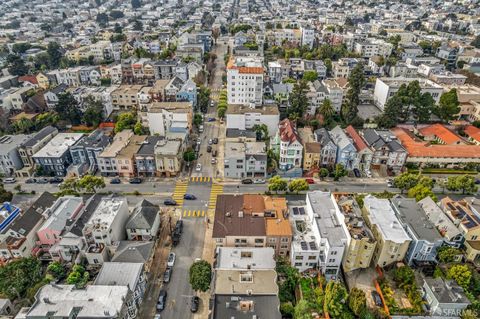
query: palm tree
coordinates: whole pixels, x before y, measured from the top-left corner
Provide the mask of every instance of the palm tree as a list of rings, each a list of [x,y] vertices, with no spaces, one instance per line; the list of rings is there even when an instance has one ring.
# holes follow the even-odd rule
[[[335,111],[330,100],[329,99],[325,99],[319,109],[319,113],[324,116],[324,121],[326,121],[332,117],[334,115]]]

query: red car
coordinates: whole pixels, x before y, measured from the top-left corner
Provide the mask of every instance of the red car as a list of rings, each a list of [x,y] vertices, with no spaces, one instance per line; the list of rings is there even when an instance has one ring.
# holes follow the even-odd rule
[[[315,184],[315,182],[313,178],[306,178],[305,181],[309,184]]]

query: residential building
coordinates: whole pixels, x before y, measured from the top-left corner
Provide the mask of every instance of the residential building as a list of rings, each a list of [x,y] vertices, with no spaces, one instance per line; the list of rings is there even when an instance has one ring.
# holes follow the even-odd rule
[[[173,140],[169,139],[162,139],[158,140],[154,147],[154,151],[156,171],[156,176],[163,176],[170,177],[177,176],[181,169],[182,158],[183,154],[182,145],[182,141],[177,139]]]
[[[152,135],[158,135],[164,138],[168,132],[188,132],[192,129],[193,113],[192,103],[188,102],[152,102],[147,108],[147,112],[142,118],[142,124],[147,127]]]
[[[418,263],[429,262],[435,262],[438,249],[443,245],[444,241],[442,237],[436,228],[434,223],[429,220],[425,212],[414,198],[405,198],[401,196],[395,196],[391,201],[392,207],[402,225],[412,241],[405,257],[406,262],[410,265]]]
[[[36,166],[40,166],[44,174],[53,174],[57,176],[66,176],[68,166],[73,162],[69,150],[69,148],[79,141],[83,135],[82,133],[59,133],[54,137],[44,146],[32,156]]]
[[[268,129],[269,136],[274,136],[277,132],[280,119],[280,114],[277,105],[265,105],[259,108],[236,104],[229,104],[226,113],[226,129],[234,129],[245,130],[252,129],[256,125],[265,124]]]
[[[279,155],[279,168],[282,170],[289,170],[293,168],[300,168],[302,164],[303,146],[297,131],[296,128],[296,124],[292,121],[288,119],[285,119],[278,124],[279,128],[276,135],[272,140],[272,147]]]
[[[365,129],[361,134],[366,144],[373,152],[370,163],[373,169],[379,169],[383,166],[388,170],[399,172],[404,167],[408,154],[406,150],[392,132],[388,130]]]
[[[114,255],[111,260],[113,262],[118,262],[141,263],[145,264],[146,272],[152,266],[151,262],[154,254],[154,241],[120,241],[117,246]]]
[[[457,47],[452,47],[447,44],[444,44],[437,48],[435,55],[435,56],[445,61],[446,61],[446,65],[448,69],[452,69],[452,68],[456,67],[456,63],[458,56],[459,52],[459,48]]]
[[[116,158],[117,168],[118,175],[128,177],[132,177],[137,175],[135,156],[145,141],[147,137],[146,135],[132,135],[127,144],[116,154]]]
[[[81,176],[87,173],[95,173],[98,169],[98,160],[97,158],[111,142],[111,138],[105,134],[105,131],[98,129],[88,135],[83,137],[69,149],[72,160],[72,166],[69,167],[69,173],[74,176]]]
[[[383,56],[384,58],[388,57],[391,53],[393,49],[393,45],[392,44],[379,39],[368,39],[364,41],[355,42],[354,47],[354,52],[358,54],[364,58],[369,58],[375,56]]]
[[[267,163],[266,146],[264,142],[226,142],[225,147],[225,153],[229,156],[224,159],[224,176],[231,178],[260,177],[266,177]]]
[[[177,92],[176,95],[176,99],[174,100],[181,102],[185,102],[187,101],[191,103],[193,107],[196,107],[197,103],[197,89],[196,85],[194,81],[190,79],[187,79],[183,84]]]
[[[368,194],[364,199],[363,217],[364,217],[368,227],[370,228],[377,242],[373,257],[373,266],[385,267],[400,261],[403,261],[408,250],[411,240],[407,233],[400,223],[393,210],[388,199],[380,199]]]
[[[123,130],[115,135],[111,144],[106,147],[103,152],[102,152],[97,156],[99,168],[102,176],[114,176],[118,175],[117,160],[116,158],[122,149],[127,146],[129,142],[133,135],[133,130]]]
[[[467,136],[469,141],[470,142],[476,145],[480,145],[480,128],[478,128],[472,125],[469,125],[465,127],[464,132]]]
[[[357,59],[353,58],[342,58],[337,61],[332,62],[332,73],[334,78],[348,78],[350,75],[350,73],[353,69],[359,62]]]
[[[351,140],[348,137],[341,127],[338,125],[329,132],[333,142],[337,145],[336,164],[342,164],[345,169],[349,170],[353,170],[354,168],[358,168],[358,160],[357,151]]]
[[[114,110],[133,110],[138,108],[138,100],[137,98],[139,93],[143,86],[141,85],[120,85],[117,89],[111,92],[112,105]]]
[[[370,267],[371,262],[375,249],[377,243],[371,231],[366,225],[361,213],[361,210],[353,196],[346,194],[339,193],[334,195],[335,199],[339,208],[340,215],[337,216],[343,228],[347,238],[347,242],[345,254],[342,262],[343,270],[347,272]]]
[[[23,166],[23,162],[20,155],[19,150],[23,143],[29,140],[31,136],[20,134],[16,135],[5,135],[0,137],[0,175],[8,177],[10,176],[14,176],[17,174],[17,170],[20,170]]]
[[[263,91],[264,68],[261,60],[257,58],[247,57],[234,57],[236,58],[231,58],[227,65],[227,82],[228,104],[231,105],[247,105],[251,103],[255,105],[262,105]]]
[[[320,161],[321,167],[333,167],[336,162],[337,146],[332,139],[329,133],[325,128],[321,128],[314,132],[315,136],[315,140],[321,145]]]
[[[418,81],[421,89],[421,93],[430,93],[436,103],[438,103],[443,92],[443,88],[439,85],[435,83],[430,80],[419,78],[410,78],[399,77],[395,78],[377,78],[374,91],[374,101],[377,106],[382,110],[384,109],[385,105],[390,98],[396,93],[403,84],[407,85],[413,81]]]
[[[54,110],[59,100],[59,96],[67,92],[68,85],[63,83],[61,83],[61,84],[43,93],[43,96],[46,104],[49,110]]]
[[[356,161],[355,159],[356,167],[361,171],[368,171],[371,165],[373,157],[373,152],[368,146],[364,140],[355,129],[350,124],[345,130],[345,132],[350,139],[352,143],[355,146],[357,157]]]
[[[144,241],[149,240],[153,240],[155,239],[159,230],[160,224],[160,214],[159,207],[154,205],[146,200],[142,200],[136,204],[126,224],[127,236],[128,240],[140,240]]]
[[[156,144],[163,138],[159,136],[147,136],[147,137],[140,147],[138,151],[135,155],[135,163],[137,171],[138,176],[156,176],[155,152],[154,152]]]
[[[467,77],[461,74],[457,74],[450,72],[446,71],[448,72],[431,73],[429,77],[429,79],[440,85],[444,84],[449,85],[456,85],[460,86],[465,84]]]
[[[437,318],[448,317],[457,317],[461,316],[462,312],[470,303],[462,287],[461,287],[453,280],[448,280],[441,278],[424,278],[422,287],[423,293],[423,298],[426,302],[428,306],[429,314]]]

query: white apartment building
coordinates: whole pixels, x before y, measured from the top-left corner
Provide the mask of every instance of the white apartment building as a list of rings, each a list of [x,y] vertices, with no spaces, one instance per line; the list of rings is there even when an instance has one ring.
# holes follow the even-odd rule
[[[301,27],[302,36],[301,45],[303,46],[307,46],[311,49],[313,47],[315,39],[315,33],[314,29]]]
[[[392,78],[377,78],[374,91],[374,103],[382,110],[384,109],[385,105],[390,98],[397,92],[402,84],[408,85],[411,82],[416,80],[419,82],[422,94],[427,92],[431,94],[436,103],[438,103],[443,92],[443,88],[439,85],[430,80],[419,78],[406,78],[402,77]]]
[[[374,39],[367,39],[367,41],[356,42],[354,46],[354,51],[360,55],[365,58],[369,58],[375,56],[381,56],[386,57],[390,55],[393,49],[393,45],[382,40]]]
[[[277,131],[280,115],[278,107],[273,105],[271,106],[267,105],[260,108],[253,107],[253,105],[249,106],[230,104],[228,107],[226,114],[226,129],[238,129],[242,131],[253,128],[257,124],[265,124],[267,127],[269,132],[269,136],[274,136]]]
[[[230,60],[227,65],[227,82],[228,104],[234,104],[247,105],[251,103],[258,105],[262,105],[264,70],[262,60],[257,57],[235,57]]]
[[[154,102],[147,106],[147,110],[142,117],[142,125],[149,128],[151,134],[153,135],[157,134],[163,137],[170,131],[181,132],[186,132],[191,128],[193,115],[192,102]]]
[[[272,147],[279,156],[279,168],[282,170],[289,170],[293,168],[300,168],[302,164],[303,152],[303,146],[298,133],[296,129],[295,123],[288,119],[285,119],[279,123],[277,133],[272,140]]]

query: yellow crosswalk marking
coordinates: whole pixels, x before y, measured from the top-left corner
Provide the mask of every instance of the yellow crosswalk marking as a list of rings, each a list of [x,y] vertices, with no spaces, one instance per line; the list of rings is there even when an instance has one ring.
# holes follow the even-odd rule
[[[186,217],[186,211],[184,209],[183,213],[183,217]]]
[[[201,215],[202,217],[205,216],[205,211],[202,210]]]

